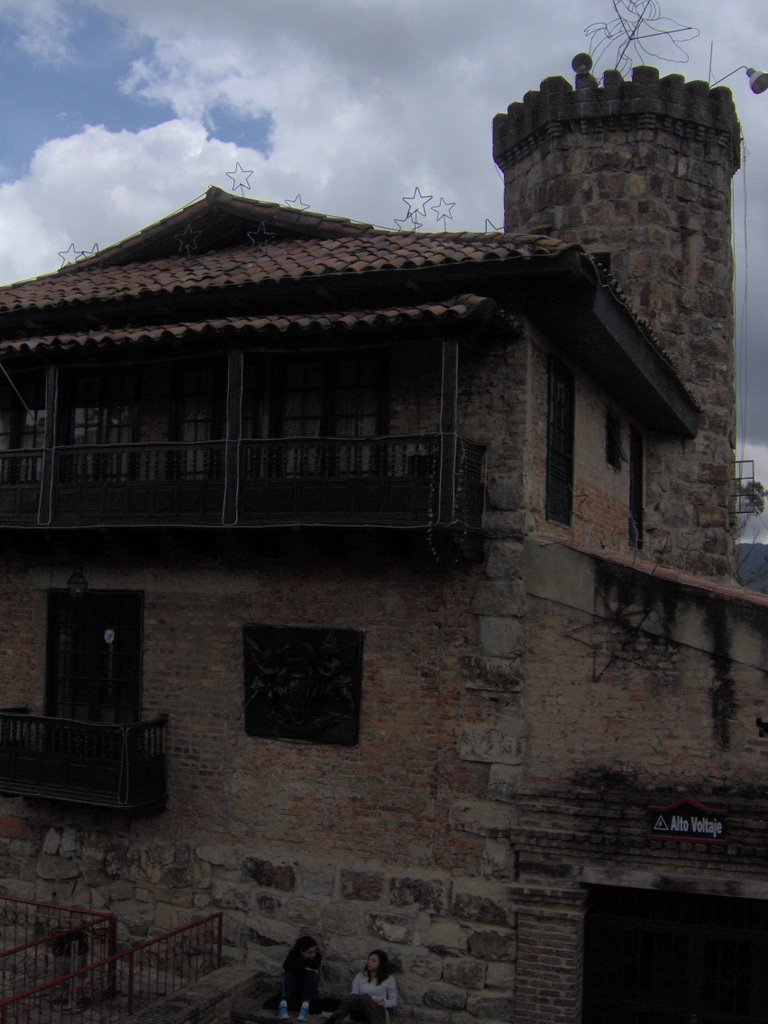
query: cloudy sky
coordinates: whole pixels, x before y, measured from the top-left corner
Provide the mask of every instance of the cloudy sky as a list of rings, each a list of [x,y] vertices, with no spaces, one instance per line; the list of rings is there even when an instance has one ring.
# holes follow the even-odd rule
[[[610,0],[292,0],[0,0],[0,283],[53,271],[61,265],[60,251],[102,248],[197,198],[211,183],[232,190],[231,170],[249,171],[247,195],[281,203],[297,197],[317,210],[391,227],[407,213],[403,199],[417,186],[453,212],[448,228],[478,230],[502,224],[502,183],[491,157],[491,117],[552,73],[571,77],[570,58],[591,46],[585,29],[615,17]],[[758,476],[768,483],[768,295],[764,270],[768,260],[768,95],[753,96],[742,71],[729,79],[743,126],[747,156],[734,187],[737,259],[737,355],[741,371],[739,457],[756,458]],[[715,81],[742,64],[768,69],[768,8],[765,0],[657,0],[662,16],[698,30],[653,44],[658,56],[647,60],[666,72]],[[616,60],[613,46],[595,68],[599,72]]]

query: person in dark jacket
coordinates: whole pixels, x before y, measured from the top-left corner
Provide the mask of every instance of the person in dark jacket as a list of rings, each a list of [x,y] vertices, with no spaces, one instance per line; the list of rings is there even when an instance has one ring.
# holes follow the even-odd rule
[[[298,1010],[305,1001],[309,1003],[311,1012],[320,1012],[312,1006],[319,1002],[319,972],[322,957],[317,943],[311,936],[301,936],[294,944],[283,963],[282,982],[282,994],[290,1010]]]
[[[335,1009],[340,1004],[338,999],[322,999],[319,995],[319,974],[322,957],[316,940],[310,936],[301,936],[293,945],[283,963],[281,978],[281,992],[264,1002],[264,1009],[278,1009],[281,1019],[287,1018],[288,1010],[294,1011],[299,1010],[299,1020],[306,1020],[309,1013],[315,1014]]]

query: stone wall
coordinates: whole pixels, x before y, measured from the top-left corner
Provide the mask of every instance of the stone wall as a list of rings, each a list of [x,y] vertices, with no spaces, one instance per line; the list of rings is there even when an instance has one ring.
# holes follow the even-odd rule
[[[732,574],[732,528],[729,499],[735,432],[730,181],[739,164],[740,130],[729,91],[672,75],[660,80],[656,68],[635,68],[628,83],[616,71],[606,72],[602,88],[589,74],[578,75],[575,90],[563,78],[550,78],[494,120],[494,158],[505,174],[505,229],[512,232],[536,227],[609,256],[611,270],[638,315],[648,322],[704,412],[695,442],[658,444],[649,453],[647,469],[647,522],[658,558],[693,571],[717,575]]]

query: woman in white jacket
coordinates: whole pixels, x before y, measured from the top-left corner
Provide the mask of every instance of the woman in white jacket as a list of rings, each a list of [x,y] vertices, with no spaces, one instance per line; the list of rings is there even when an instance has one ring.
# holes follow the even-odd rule
[[[328,1019],[327,1024],[340,1024],[347,1015],[351,1015],[353,1020],[362,1020],[374,1024],[384,1024],[388,1011],[396,1008],[398,999],[397,987],[386,952],[376,949],[369,954],[365,969],[355,976],[352,986],[352,993],[344,999],[338,1009]]]

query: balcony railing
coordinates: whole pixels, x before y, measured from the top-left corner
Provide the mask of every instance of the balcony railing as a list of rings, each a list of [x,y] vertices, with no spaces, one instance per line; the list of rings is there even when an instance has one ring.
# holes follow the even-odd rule
[[[192,444],[163,443],[56,448],[47,456],[34,451],[0,453],[0,525],[28,526],[285,525],[328,525],[480,528],[483,509],[483,446],[447,433],[373,438],[317,438],[223,441]]]
[[[125,725],[110,725],[28,714],[16,710],[0,711],[0,792],[7,794],[42,797],[104,807],[124,809],[154,809],[164,806],[167,794],[166,783],[165,718]]]

